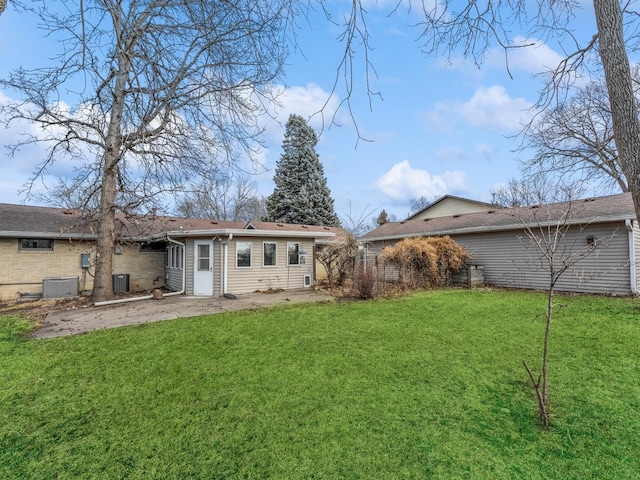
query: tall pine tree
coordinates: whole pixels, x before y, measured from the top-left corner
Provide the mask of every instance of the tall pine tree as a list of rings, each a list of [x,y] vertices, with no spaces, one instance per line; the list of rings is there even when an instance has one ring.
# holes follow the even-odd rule
[[[322,165],[319,160],[315,147],[318,141],[316,134],[303,117],[292,114],[287,121],[283,143],[283,152],[276,166],[274,177],[275,187],[274,192],[266,199],[267,221],[297,224],[332,226],[340,226],[340,221],[334,210],[334,201],[331,197]]]

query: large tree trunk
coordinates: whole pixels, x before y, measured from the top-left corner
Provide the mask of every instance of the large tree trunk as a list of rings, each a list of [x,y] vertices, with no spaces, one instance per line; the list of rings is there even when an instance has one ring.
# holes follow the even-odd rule
[[[113,294],[112,279],[112,258],[115,236],[115,207],[116,189],[117,159],[110,158],[106,158],[104,168],[101,187],[101,194],[98,223],[98,234],[96,252],[96,266],[92,298],[94,302],[98,302],[107,300],[111,298]]]
[[[120,66],[113,91],[113,102],[105,142],[105,151],[101,185],[101,190],[96,258],[96,269],[92,299],[96,302],[108,300],[113,296],[112,276],[113,264],[112,259],[115,241],[115,219],[117,195],[117,180],[122,152],[122,124],[126,93],[127,78],[131,67],[130,56],[123,50],[118,56],[118,62]],[[115,29],[120,32],[120,27]],[[118,44],[123,45],[124,41]]]
[[[633,88],[630,66],[624,42],[622,11],[618,0],[594,0],[594,7],[599,36],[599,50],[605,76],[610,103],[615,141],[623,171],[627,179],[629,190],[632,194],[637,219],[640,219],[640,123],[638,119],[638,109]]]

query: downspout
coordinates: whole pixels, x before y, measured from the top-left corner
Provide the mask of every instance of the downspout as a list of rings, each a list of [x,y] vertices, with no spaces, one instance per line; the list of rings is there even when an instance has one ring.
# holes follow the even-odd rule
[[[182,258],[183,276],[182,287],[181,291],[164,294],[165,297],[179,295],[183,294],[185,292],[186,282],[186,267],[185,262],[186,248],[185,244],[172,239],[167,236],[167,241],[177,244],[183,247],[182,250]],[[134,297],[122,299],[105,301],[93,303],[95,307],[100,306],[124,303],[132,302],[142,300],[146,300],[153,299],[153,295],[145,295],[147,296]]]
[[[233,234],[229,232],[228,241],[223,243],[223,275],[222,294],[225,295],[227,294],[228,278],[228,242],[233,239]]]
[[[634,295],[640,295],[637,284],[636,264],[635,243],[633,224],[633,220],[625,219],[625,225],[628,231],[629,247],[630,276],[631,290]]]
[[[182,285],[182,289],[177,292],[173,292],[165,294],[164,296],[172,296],[181,295],[185,292],[186,288],[186,244],[173,239],[168,236],[166,236],[167,241],[182,246],[182,261],[181,263],[183,272]]]

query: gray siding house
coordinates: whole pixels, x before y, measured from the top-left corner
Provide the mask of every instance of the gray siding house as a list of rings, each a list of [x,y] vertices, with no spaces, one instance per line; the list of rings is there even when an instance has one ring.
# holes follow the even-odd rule
[[[548,264],[530,234],[547,237],[560,229],[564,232],[555,256],[557,267],[566,262],[574,263],[561,277],[555,288],[564,291],[620,295],[637,295],[639,291],[640,232],[630,193],[561,203],[517,208],[493,209],[472,213],[458,213],[451,215],[412,219],[385,224],[360,238],[366,249],[367,261],[375,263],[382,249],[408,237],[439,236],[448,235],[468,250],[472,257],[471,264],[483,266],[485,283],[498,286],[527,289],[546,289],[549,285],[549,271]]]

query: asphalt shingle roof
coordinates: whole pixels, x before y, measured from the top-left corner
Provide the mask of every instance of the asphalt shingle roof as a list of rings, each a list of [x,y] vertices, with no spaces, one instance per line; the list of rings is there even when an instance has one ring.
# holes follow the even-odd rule
[[[412,236],[441,235],[520,229],[524,223],[537,225],[554,224],[560,221],[566,216],[568,222],[574,224],[584,224],[635,219],[635,212],[631,193],[622,194],[530,207],[508,208],[497,209],[484,212],[463,214],[420,220],[408,220],[401,222],[390,222],[362,236],[359,240],[370,241],[388,239],[395,239]]]
[[[0,203],[0,236],[9,236],[14,237],[21,234],[25,236],[53,236],[95,238],[97,223],[94,219],[84,216],[77,210],[47,207],[7,204]],[[194,231],[221,230],[249,230],[293,232],[314,232],[339,236],[346,232],[341,228],[331,227],[262,222],[227,221],[219,220],[186,218],[167,216],[151,216],[129,217],[116,215],[116,231],[120,237],[148,237],[167,232],[180,232],[185,233]]]

